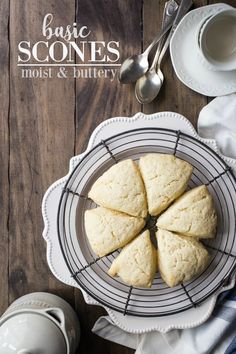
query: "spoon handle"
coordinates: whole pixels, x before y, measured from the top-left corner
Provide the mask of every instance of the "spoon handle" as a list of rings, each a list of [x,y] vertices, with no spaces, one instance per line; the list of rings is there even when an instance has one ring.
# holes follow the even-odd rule
[[[157,67],[160,67],[161,62],[164,56],[169,45],[173,34],[177,26],[183,17],[187,12],[189,10],[193,3],[192,0],[182,0],[178,11],[176,16],[171,30],[162,49],[158,58],[157,65]]]
[[[147,48],[144,52],[143,54],[147,56],[153,47],[153,46],[157,44],[168,31],[172,26],[172,30],[176,30],[175,29],[182,18],[188,11],[193,4],[193,1],[191,0],[182,0],[179,6],[177,14],[175,18],[170,18],[170,21],[168,21],[168,24],[164,25],[164,26],[160,33],[155,37],[153,41]]]
[[[193,5],[193,1],[191,0],[182,0],[179,6],[179,8],[177,14],[173,23],[173,25],[171,31],[174,31],[179,23],[183,17],[189,10],[192,6]]]
[[[163,29],[166,24],[168,24],[170,17],[174,16],[175,13],[177,13],[178,5],[175,0],[169,0],[165,3],[164,8],[162,20],[162,28],[160,29]],[[166,35],[164,35],[160,41],[159,40],[157,50],[161,51],[162,46],[166,37]]]
[[[162,60],[169,46],[171,38],[172,38],[173,32],[171,31],[168,36],[162,49],[158,58],[157,65],[157,67],[160,67]]]
[[[149,53],[154,46],[162,39],[172,26],[174,22],[174,17],[171,17],[167,24],[164,24],[162,29],[160,33],[156,36],[152,42],[146,49],[143,53],[144,56],[148,56]]]
[[[163,14],[162,25],[162,30],[164,27],[170,20],[172,18],[176,15],[178,7],[178,5],[175,0],[170,0],[165,3],[165,5]],[[158,45],[153,61],[151,65],[150,70],[155,69],[158,59],[162,50],[162,48],[166,38],[166,33],[161,39],[158,44]]]

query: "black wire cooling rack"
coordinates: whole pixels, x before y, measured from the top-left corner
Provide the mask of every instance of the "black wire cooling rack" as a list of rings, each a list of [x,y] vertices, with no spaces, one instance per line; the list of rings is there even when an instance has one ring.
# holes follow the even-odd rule
[[[85,155],[72,172],[61,194],[57,221],[59,242],[65,262],[72,276],[79,286],[100,303],[112,309],[126,314],[146,317],[171,315],[196,306],[213,294],[218,289],[227,283],[235,270],[236,260],[236,221],[235,207],[236,195],[236,181],[230,169],[214,150],[199,140],[180,131],[157,128],[141,128],[119,134],[102,141]],[[84,211],[96,206],[87,196],[92,185],[99,176],[114,164],[124,159],[131,158],[136,161],[143,155],[149,153],[161,153],[172,154],[192,164],[194,168],[189,188],[203,184],[207,185],[214,200],[218,216],[217,233],[215,239],[205,240],[204,243],[212,256],[212,260],[204,272],[190,281],[170,289],[162,280],[158,272],[150,289],[139,288],[127,286],[118,278],[113,278],[106,274],[112,262],[120,251],[116,251],[106,257],[96,257],[92,251],[86,236],[84,225]]]

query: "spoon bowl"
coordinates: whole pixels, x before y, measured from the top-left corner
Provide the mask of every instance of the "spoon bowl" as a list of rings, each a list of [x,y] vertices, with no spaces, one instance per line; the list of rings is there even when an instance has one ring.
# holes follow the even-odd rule
[[[157,74],[162,82],[163,85],[164,80],[164,76],[162,71],[161,70],[160,66],[158,66],[157,69]]]
[[[161,32],[156,36],[152,42],[146,49],[142,54],[136,55],[131,56],[125,60],[121,66],[120,70],[119,79],[121,83],[125,84],[134,83],[148,71],[149,67],[148,57],[151,50],[157,43],[161,41],[172,25],[174,21],[173,11],[175,11],[175,8],[173,8],[173,0],[169,0],[169,4],[167,14],[169,21],[166,22],[162,28]]]
[[[163,82],[160,77],[156,72],[155,69],[151,69],[153,70],[150,70],[144,75],[136,82],[135,90],[135,94],[138,101],[143,104],[152,102],[158,94],[161,88]]]
[[[139,101],[143,99],[143,103],[151,102],[153,99],[153,94],[157,95],[160,89],[160,82],[162,82],[158,75],[152,70],[156,68],[156,62],[160,67],[160,63],[169,44],[170,38],[178,24],[182,18],[190,8],[193,4],[192,0],[181,0],[180,6],[173,0],[169,0],[166,5],[165,9],[166,11],[164,14],[166,18],[166,21],[163,21],[162,31],[155,37],[153,41],[142,54],[138,55],[134,55],[125,60],[121,66],[119,78],[120,82],[125,84],[132,83],[138,81],[140,83],[136,82],[136,90],[141,89],[140,93],[136,92],[136,96]],[[172,27],[167,40],[160,54],[159,52],[162,45],[161,42],[159,46],[150,69],[149,68],[148,56],[150,52],[155,45],[162,40],[168,31]],[[151,100],[146,97],[146,92],[150,92]],[[150,83],[144,83],[150,75]],[[151,73],[146,76],[148,69]],[[140,77],[143,79],[139,81]]]
[[[147,72],[149,65],[147,56],[143,54],[138,54],[140,55],[134,55],[126,59],[123,63],[120,69],[120,74],[119,78],[122,83],[131,83],[135,82],[142,76]]]

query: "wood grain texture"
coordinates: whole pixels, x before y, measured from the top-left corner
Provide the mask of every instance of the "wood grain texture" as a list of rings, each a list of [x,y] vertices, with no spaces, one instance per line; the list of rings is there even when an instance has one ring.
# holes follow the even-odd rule
[[[75,9],[73,2],[57,1],[11,1],[10,26],[11,60],[10,73],[11,77],[10,112],[10,217],[9,221],[10,229],[9,257],[9,297],[10,301],[26,293],[36,291],[49,291],[62,295],[73,304],[74,300],[72,289],[66,287],[54,278],[49,270],[46,259],[46,249],[42,234],[43,226],[41,212],[42,197],[49,185],[57,179],[67,173],[69,161],[74,152],[74,80],[53,79],[26,79],[21,77],[21,69],[17,67],[18,43],[23,40],[29,40],[33,43],[42,39],[41,27],[45,13],[54,13],[55,25],[65,26],[74,21]]]
[[[85,150],[89,137],[96,126],[105,119],[116,116],[130,116],[141,110],[140,104],[135,100],[132,86],[128,85],[121,85],[117,79],[112,82],[108,79],[76,79],[76,154]],[[141,20],[142,0],[131,0],[127,1],[121,0],[112,1],[100,0],[95,2],[91,2],[86,0],[77,0],[77,21],[80,25],[85,24],[92,30],[91,39],[97,41],[102,39],[107,42],[111,40],[120,41],[120,51],[121,55],[120,62],[133,53],[140,52],[141,48],[142,35],[141,30]],[[129,13],[129,16],[124,15]]]
[[[1,19],[0,34],[0,74],[1,78],[0,83],[0,100],[1,104],[0,117],[0,178],[0,228],[1,232],[0,243],[0,264],[1,268],[0,287],[0,312],[4,311],[8,304],[8,269],[9,265],[8,248],[8,244],[9,240],[8,235],[9,200],[9,182],[8,178],[9,160],[9,129],[8,125],[9,113],[9,45],[8,32],[9,10],[9,4],[8,0],[4,0],[0,2],[0,15]]]
[[[236,5],[236,1],[234,0],[225,0],[227,1],[223,1],[225,3],[233,7],[235,7]],[[223,3],[222,1],[216,0],[207,0],[208,5],[219,3]]]
[[[141,51],[142,47],[146,47],[160,28],[160,23],[165,0],[118,0],[114,1],[102,0],[91,1],[87,0],[24,0],[1,0],[0,5],[1,24],[0,29],[0,94],[1,100],[0,123],[0,196],[1,200],[0,207],[1,216],[0,261],[1,268],[0,289],[0,311],[4,311],[9,303],[21,295],[35,291],[48,291],[63,297],[76,309],[80,319],[82,330],[81,343],[76,354],[130,354],[135,351],[102,339],[91,333],[91,329],[97,318],[106,313],[102,308],[86,305],[80,291],[67,286],[56,280],[49,270],[46,259],[46,248],[42,236],[43,225],[41,215],[41,201],[46,190],[51,183],[67,173],[70,157],[85,150],[91,133],[96,126],[105,119],[115,116],[131,116],[141,110],[148,114],[164,110],[172,110],[183,114],[196,125],[199,110],[207,103],[207,98],[192,91],[181,83],[176,77],[168,54],[163,62],[163,69],[166,80],[163,88],[156,101],[143,107],[135,99],[133,86],[122,85],[116,80],[112,82],[108,79],[30,79],[22,79],[21,69],[17,67],[18,42],[29,39],[32,43],[42,39],[41,28],[43,18],[46,13],[54,13],[54,26],[65,26],[73,23],[76,18],[79,25],[86,25],[92,30],[91,39],[108,41],[113,40],[120,42],[121,62],[127,57]],[[209,0],[193,0],[196,7],[221,1]],[[225,1],[235,7],[235,0]]]

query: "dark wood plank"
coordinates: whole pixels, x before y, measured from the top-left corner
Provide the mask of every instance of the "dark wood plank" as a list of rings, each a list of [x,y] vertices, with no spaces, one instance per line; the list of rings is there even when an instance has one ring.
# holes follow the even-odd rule
[[[81,341],[78,350],[77,354],[96,354],[94,353],[101,354],[133,354],[134,350],[131,349],[106,340],[97,336],[91,332],[93,326],[97,319],[101,316],[107,315],[106,311],[102,308],[98,306],[93,306],[85,304],[82,293],[76,289],[76,311],[79,317],[81,325]]]
[[[0,4],[0,15],[1,19],[0,34],[0,74],[1,78],[0,83],[0,99],[1,103],[0,118],[0,178],[1,181],[0,186],[0,201],[1,199],[0,208],[0,227],[1,231],[0,248],[0,264],[1,268],[0,287],[1,291],[0,302],[0,312],[2,313],[7,308],[8,302],[8,227],[9,205],[9,182],[8,178],[9,160],[9,129],[8,125],[9,107],[9,48],[8,31],[9,9],[9,0],[3,0]]]
[[[85,79],[81,78],[76,80],[76,141],[76,152],[79,153],[85,149],[89,138],[92,132],[97,125],[104,120],[116,116],[130,116],[141,110],[141,105],[135,100],[132,86],[128,85],[121,85],[117,79],[112,82],[108,79]],[[141,0],[133,0],[125,1],[121,0],[110,2],[103,0],[99,0],[95,2],[91,2],[84,0],[78,0],[77,15],[77,22],[80,24],[86,24],[92,32],[89,40],[103,40],[107,42],[111,40],[120,41],[120,63],[126,58],[134,53],[140,52],[141,48]]]
[[[165,82],[157,98],[151,103],[143,106],[143,111],[148,114],[161,111],[173,111],[185,115],[196,127],[196,124],[199,112],[203,106],[207,103],[207,98],[193,91],[180,82],[174,72],[171,62],[169,53],[168,51],[162,63],[163,73],[165,77]],[[160,29],[163,10],[164,8],[165,0],[148,0],[144,1],[143,12],[144,43],[145,49],[155,35]],[[207,0],[194,0],[194,7],[202,6],[207,4]]]
[[[91,133],[98,124],[108,118],[116,116],[131,116],[140,110],[140,106],[135,100],[132,86],[126,85],[122,85],[116,80],[111,82],[107,79],[77,79],[76,84],[76,152],[80,154],[86,147]],[[142,1],[132,0],[127,1],[119,0],[111,2],[105,0],[101,0],[94,2],[90,2],[86,0],[79,0],[77,11],[78,15],[77,20],[79,24],[85,24],[92,30],[91,40],[101,40],[108,41],[112,40],[120,42],[120,51],[121,55],[120,62],[134,53],[140,52],[142,39],[141,36],[141,19]],[[116,354],[121,353],[133,353],[133,350],[109,342],[99,338],[90,332],[96,318],[106,313],[101,308],[88,306],[84,303],[83,298],[80,292],[76,290],[76,307],[80,317],[82,326],[82,338],[79,350],[79,354],[108,353]]]
[[[21,70],[17,67],[18,43],[23,40],[28,40],[32,43],[43,39],[41,32],[43,18],[46,13],[53,13],[55,25],[65,26],[74,22],[75,12],[74,1],[66,2],[62,0],[27,0],[23,2],[17,1],[11,1],[10,26],[11,56],[10,136],[10,217],[9,222],[10,228],[9,261],[9,293],[10,301],[26,293],[37,291],[49,291],[61,295],[74,304],[73,290],[56,280],[49,270],[46,259],[45,244],[42,235],[43,226],[41,212],[41,205],[42,197],[48,186],[58,178],[67,173],[69,160],[74,151],[74,81],[55,78],[49,79],[21,79]]]
[[[233,7],[235,7],[236,5],[236,1],[234,0],[225,0],[223,3],[225,3]],[[208,0],[208,3],[209,5],[218,3],[222,3],[223,2],[219,0]]]

